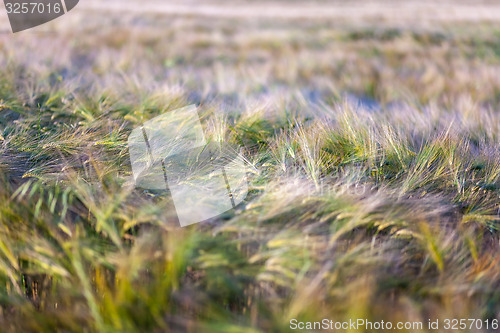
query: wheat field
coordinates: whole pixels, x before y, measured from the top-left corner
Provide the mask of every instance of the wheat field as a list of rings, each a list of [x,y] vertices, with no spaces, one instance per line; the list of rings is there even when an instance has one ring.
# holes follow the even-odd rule
[[[338,321],[362,319],[395,323],[453,319],[477,319],[491,324],[489,328],[468,327],[461,332],[496,332],[491,323],[500,318],[500,8],[496,1],[263,1],[205,1],[169,2],[128,0],[99,2],[88,0],[60,19],[14,35],[4,19],[0,25],[0,332],[291,332],[290,321],[313,322],[326,318]],[[249,194],[242,205],[213,220],[180,228],[169,192],[137,188],[133,182],[127,139],[133,129],[159,115],[191,104],[197,105],[206,137],[241,147],[247,166]],[[360,328],[335,330],[339,332],[390,332]],[[401,329],[394,332],[439,332],[424,326],[421,330]]]

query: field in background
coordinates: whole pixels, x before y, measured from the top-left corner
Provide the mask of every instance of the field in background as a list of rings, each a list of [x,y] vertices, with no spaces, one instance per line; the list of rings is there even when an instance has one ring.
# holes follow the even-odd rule
[[[2,21],[0,39],[0,326],[7,332],[73,331],[78,332],[288,332],[292,317],[302,321],[363,319],[394,322],[452,318],[498,319],[500,315],[500,28],[500,7],[493,1],[473,2],[359,1],[347,2],[251,1],[223,2],[194,1],[165,4],[152,1],[99,2],[82,0],[77,8],[61,19],[27,32],[12,35]],[[169,193],[149,191],[133,187],[127,142],[130,131],[158,114],[197,103],[207,137],[243,146],[248,165],[250,192],[245,204],[213,221],[180,229]]]

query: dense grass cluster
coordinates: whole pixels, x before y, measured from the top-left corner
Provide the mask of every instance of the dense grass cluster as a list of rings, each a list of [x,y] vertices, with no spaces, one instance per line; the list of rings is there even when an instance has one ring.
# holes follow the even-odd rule
[[[291,318],[306,320],[364,318],[374,320],[427,322],[428,318],[498,318],[500,314],[500,32],[489,23],[401,27],[385,22],[376,26],[316,21],[237,22],[228,19],[216,21],[186,18],[147,17],[108,18],[114,23],[102,30],[98,17],[57,34],[27,34],[0,38],[0,325],[5,332],[49,332],[286,332]],[[248,167],[250,193],[243,205],[215,220],[180,229],[169,193],[134,188],[126,140],[132,129],[163,112],[196,103],[208,138],[242,146]]]

